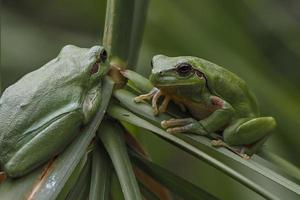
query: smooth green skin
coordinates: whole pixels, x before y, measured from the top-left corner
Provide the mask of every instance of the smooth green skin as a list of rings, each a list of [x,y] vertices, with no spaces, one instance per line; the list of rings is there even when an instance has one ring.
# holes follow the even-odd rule
[[[177,120],[174,124],[168,127],[171,132],[192,132],[198,134],[205,135],[223,130],[223,140],[231,146],[247,146],[245,153],[252,155],[260,148],[276,125],[274,118],[270,117],[259,117],[259,112],[255,96],[249,90],[245,82],[235,74],[215,64],[200,58],[187,56],[177,57],[169,57],[161,55],[153,56],[152,64],[153,66],[152,74],[150,76],[150,80],[154,86],[158,88],[165,94],[170,95],[185,106],[190,112],[192,116],[198,120],[188,119]],[[176,69],[181,63],[188,63],[192,66],[193,70],[190,74],[183,76],[179,74]],[[196,71],[201,72],[204,76],[197,75]]]
[[[108,65],[106,61],[100,62],[99,54],[105,50],[100,46],[95,46],[89,49],[85,48],[81,48],[71,45],[64,46],[56,59],[52,60],[40,68],[32,72],[27,74],[17,82],[6,89],[0,99],[0,161],[1,167],[9,177],[18,177],[27,173],[36,167],[39,166],[62,151],[72,140],[77,134],[81,126],[89,122],[101,101],[101,82],[102,78],[108,69]],[[94,65],[99,65],[98,71],[91,71]]]

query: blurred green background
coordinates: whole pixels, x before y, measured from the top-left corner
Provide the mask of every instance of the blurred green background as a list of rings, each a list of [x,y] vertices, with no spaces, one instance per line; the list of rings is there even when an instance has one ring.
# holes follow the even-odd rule
[[[218,0],[150,0],[143,41],[137,66],[137,71],[146,76],[150,73],[150,58],[156,54],[165,54],[170,56],[191,55],[204,58],[227,68],[246,80],[258,99],[262,114],[274,116],[278,122],[277,130],[267,143],[267,148],[281,156],[299,167],[300,163],[300,39],[300,0],[288,0],[284,1],[276,0],[230,0],[226,1]],[[105,14],[106,1],[102,0],[81,1],[77,0],[3,0],[1,8],[1,67],[2,91],[8,86],[16,81],[23,75],[41,66],[57,55],[62,46],[70,43],[83,47],[87,47],[97,44],[101,44]],[[238,196],[244,199],[259,199],[260,197],[254,194],[244,187],[204,163],[193,158],[154,136],[141,133],[141,138],[155,161],[169,168],[211,192],[224,199],[231,199]]]

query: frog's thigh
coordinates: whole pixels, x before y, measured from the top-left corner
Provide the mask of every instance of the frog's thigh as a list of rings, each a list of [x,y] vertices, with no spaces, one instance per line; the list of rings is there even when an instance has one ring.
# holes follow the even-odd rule
[[[76,130],[81,122],[82,120],[82,115],[77,112],[70,112],[64,116],[59,120],[52,123],[37,135],[34,137],[25,145],[17,151],[4,167],[6,172],[11,176],[14,177],[20,176],[36,167],[45,162],[65,148],[76,135]],[[60,127],[64,126],[64,128]]]
[[[274,118],[270,117],[261,117],[259,118],[254,118],[250,119],[244,118],[245,119],[240,119],[235,122],[230,126],[225,129],[223,134],[224,140],[227,144],[232,145],[237,145],[250,144],[257,141],[267,135],[275,128],[276,124]]]

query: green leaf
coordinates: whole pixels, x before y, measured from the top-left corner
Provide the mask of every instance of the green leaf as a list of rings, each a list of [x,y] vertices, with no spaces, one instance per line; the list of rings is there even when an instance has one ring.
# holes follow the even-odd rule
[[[148,93],[153,87],[153,86],[148,79],[135,72],[131,70],[124,70],[120,72],[122,73],[122,75],[128,79],[128,83],[127,83],[130,87],[138,92],[143,93]]]
[[[138,200],[142,199],[140,191],[131,165],[127,151],[126,145],[124,141],[122,133],[122,128],[118,124],[107,121],[103,121],[97,133],[98,138],[100,138],[112,161],[116,172],[118,176],[124,196],[126,200]]]
[[[90,182],[91,178],[91,157],[89,156],[87,161],[84,166],[75,184],[70,191],[65,199],[66,200],[85,200],[89,193]]]
[[[75,168],[65,184],[64,185],[63,189],[60,192],[56,200],[65,200],[70,192],[71,191],[78,181],[79,177],[80,177],[82,172],[86,165],[88,160],[88,155],[90,152],[90,150],[89,149],[81,159],[79,163],[77,164],[76,168]]]
[[[187,181],[171,172],[167,170],[148,160],[146,160],[137,155],[133,153],[131,153],[131,157],[133,161],[137,166],[169,189],[174,193],[183,198],[183,199],[196,200],[214,200],[218,199],[204,190]]]
[[[110,186],[111,173],[112,173],[110,160],[107,154],[107,153],[100,144],[96,143],[93,151],[92,164],[91,184],[90,188],[89,199],[92,200],[108,200],[109,198]]]
[[[215,148],[211,146],[210,141],[207,137],[189,134],[178,134],[176,138],[179,138],[195,145],[203,151],[210,153],[214,153],[218,152],[223,155],[219,155],[219,159],[222,158],[229,158],[237,162],[242,165],[248,169],[249,168],[259,174],[266,177],[266,178],[271,180],[276,183],[281,185],[287,189],[297,194],[299,194],[300,189],[298,185],[277,173],[271,170],[267,167],[255,161],[256,155],[250,161],[246,161],[227,149],[223,148]],[[145,119],[149,120],[155,124],[155,125],[160,126],[160,123],[162,120],[171,118],[172,117],[164,113],[159,115],[158,117],[154,116],[151,111],[152,107],[145,103],[141,104],[141,103],[138,104],[133,101],[135,95],[125,90],[121,89],[114,92],[114,96],[124,105],[135,113],[139,115]],[[293,167],[294,172],[298,172],[295,177],[296,179],[300,171]],[[265,160],[270,166],[272,164]]]
[[[273,196],[274,191],[270,190],[266,185],[260,185],[250,178],[242,174],[242,170],[237,169],[239,168],[233,169],[216,159],[199,148],[198,144],[195,146],[195,140],[192,144],[177,137],[168,133],[147,121],[120,107],[112,104],[109,108],[108,113],[115,118],[124,121],[128,122],[152,131],[169,142],[172,143],[191,154],[200,159],[203,160],[212,166],[222,171],[231,177],[257,193],[268,199],[278,199],[274,194]],[[242,165],[239,167],[243,167],[258,175],[263,176],[260,178],[265,178],[267,182],[275,184],[279,184],[277,186],[287,193],[282,193],[278,192],[278,195],[283,194],[288,194],[292,196],[298,196],[300,191],[297,186],[298,185],[293,184],[297,189],[295,192],[292,188],[291,190],[286,183],[281,183],[275,178],[266,174],[262,175],[260,171],[256,171],[255,168],[251,168],[246,165]],[[234,159],[231,157],[237,156],[226,149],[222,148],[217,149],[213,149],[209,143],[202,147],[210,151],[210,153],[217,153],[220,151],[224,151],[228,153],[228,155],[224,154],[220,156],[234,162]],[[139,108],[140,104],[133,103],[133,100],[130,109],[131,109],[140,114],[142,112]],[[148,117],[152,120],[153,118],[151,114],[147,115],[147,113],[144,113],[143,117]],[[238,157],[236,159],[247,162],[246,161]],[[281,177],[283,180],[291,182],[283,177]],[[185,137],[185,134],[182,134],[182,137]],[[201,138],[206,139],[208,139],[204,137]],[[257,162],[255,165],[259,165]]]
[[[161,200],[153,193],[145,186],[140,182],[139,183],[139,184],[143,197],[148,200]]]
[[[110,195],[112,200],[125,200],[124,196],[122,192],[122,188],[121,187],[120,182],[115,171],[113,171],[111,178],[111,186]]]
[[[9,178],[5,180],[6,181],[0,183],[0,199],[8,200],[12,199],[13,200],[23,200],[27,198],[29,194],[37,180],[39,180],[41,174],[43,170],[43,167],[42,167],[38,169],[23,177],[16,179],[11,179]]]

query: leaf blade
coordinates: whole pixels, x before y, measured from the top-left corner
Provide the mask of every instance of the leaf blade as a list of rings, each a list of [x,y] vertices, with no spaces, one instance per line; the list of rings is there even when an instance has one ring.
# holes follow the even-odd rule
[[[155,126],[149,122],[145,120],[138,117],[132,113],[119,106],[115,105],[110,105],[108,110],[108,114],[117,119],[131,123],[135,124],[136,126],[144,128],[150,130],[169,142],[179,147],[198,158],[206,162],[212,166],[222,171],[231,177],[257,193],[268,199],[279,199],[268,191],[263,188],[262,187],[246,177],[225,165],[221,162],[212,157],[188,143],[174,136]]]
[[[133,153],[131,153],[131,158],[135,164],[136,165],[148,174],[150,175],[158,181],[168,188],[174,193],[178,195],[184,199],[195,200],[200,200],[204,199],[209,200],[214,200],[218,199],[204,190],[187,181],[171,172],[167,170],[148,160],[142,158]]]
[[[111,159],[115,169],[120,182],[123,193],[126,200],[138,200],[142,199],[142,197],[139,189],[138,184],[133,171],[129,157],[127,153],[127,149],[123,138],[122,137],[122,131],[121,127],[117,126],[114,124],[104,120],[99,128],[100,131],[96,133],[99,139],[100,138]]]

